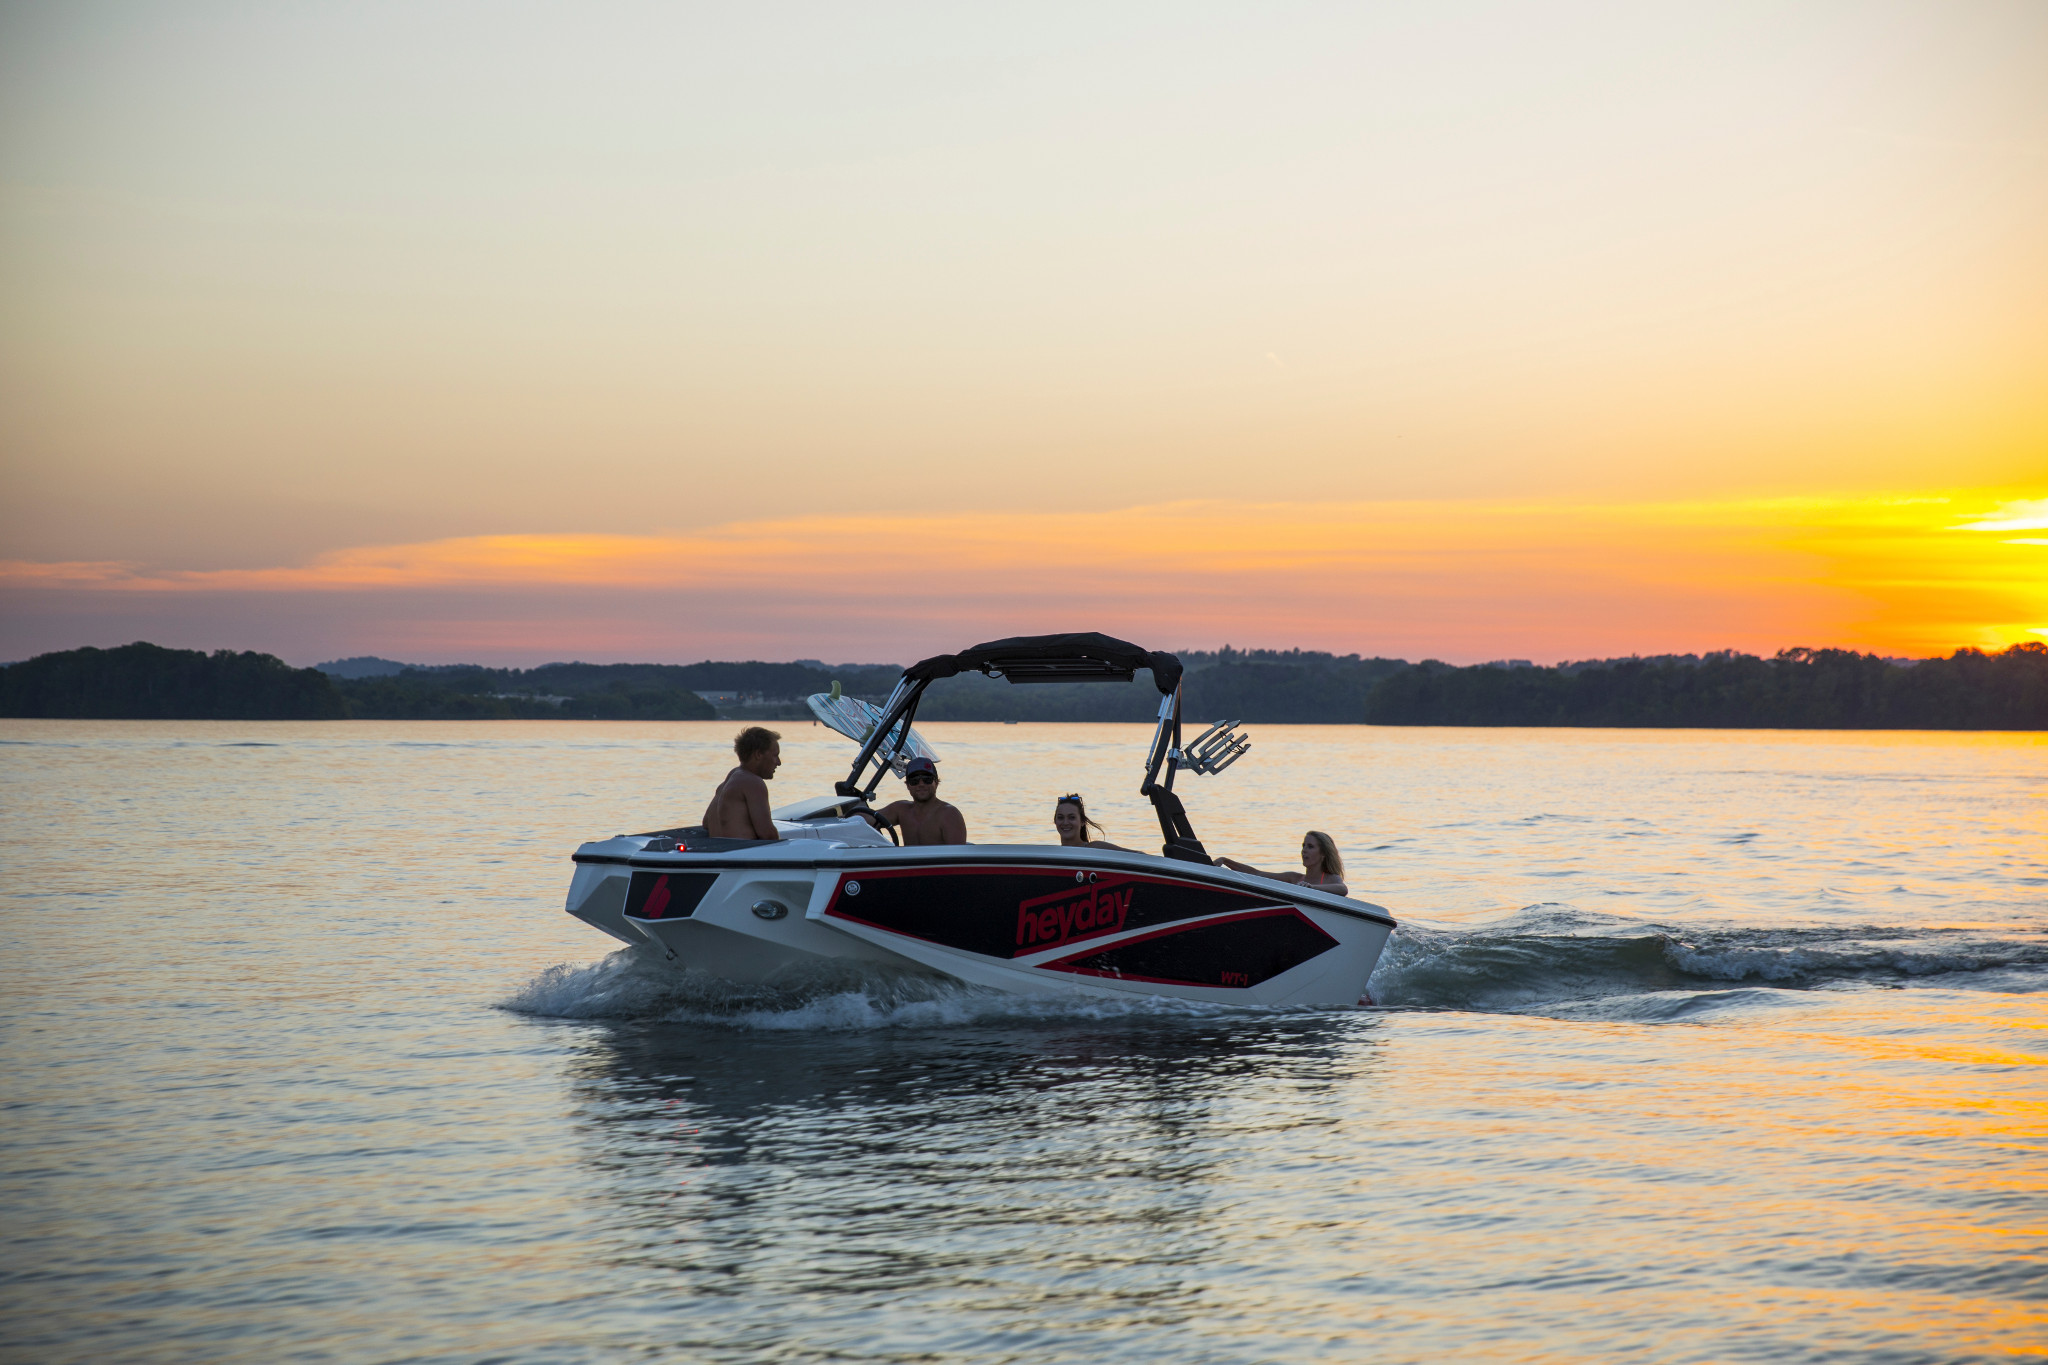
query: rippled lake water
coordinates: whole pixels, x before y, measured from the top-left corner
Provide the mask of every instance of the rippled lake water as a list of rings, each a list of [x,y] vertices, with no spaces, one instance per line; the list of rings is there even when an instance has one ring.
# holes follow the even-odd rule
[[[562,913],[571,850],[581,839],[693,820],[723,767],[731,724],[445,723],[240,724],[0,721],[0,1048],[0,1354],[33,1361],[640,1361],[2003,1360],[2048,1348],[2048,743],[2034,735],[1255,728],[1252,756],[1187,795],[1210,848],[1281,867],[1308,825],[1336,835],[1357,889],[1403,921],[1372,983],[1379,1009],[1287,1013],[1010,999],[966,990],[762,1000],[677,981]],[[1151,842],[1134,727],[933,725],[947,786],[979,839],[1048,839],[1051,798],[1078,788],[1122,842]],[[778,800],[829,790],[851,747],[822,729],[790,723]]]

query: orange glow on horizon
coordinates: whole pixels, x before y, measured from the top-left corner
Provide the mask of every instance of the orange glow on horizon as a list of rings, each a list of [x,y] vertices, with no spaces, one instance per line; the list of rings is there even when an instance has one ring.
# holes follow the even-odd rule
[[[1933,495],[1638,504],[1429,502],[1234,505],[1192,501],[1104,512],[816,516],[734,523],[686,535],[492,535],[340,550],[292,567],[163,571],[121,562],[0,563],[0,587],[48,601],[80,593],[152,598],[232,595],[247,600],[354,593],[388,602],[448,591],[490,599],[498,641],[551,649],[560,613],[546,603],[565,591],[686,592],[709,603],[747,601],[773,614],[806,603],[886,632],[891,621],[930,615],[1012,623],[1014,630],[1073,628],[1077,617],[1185,645],[1243,644],[1383,652],[1375,640],[1433,638],[1444,657],[1582,657],[1590,620],[1644,652],[1834,644],[1890,654],[1932,655],[1966,645],[1993,649],[2048,633],[2048,545],[2008,532],[2037,528],[2048,503],[1997,490]],[[803,625],[791,617],[785,653],[809,654]]]

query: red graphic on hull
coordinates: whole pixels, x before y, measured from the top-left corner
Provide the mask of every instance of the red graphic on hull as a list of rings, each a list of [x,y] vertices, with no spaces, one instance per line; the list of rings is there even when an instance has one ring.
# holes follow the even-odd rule
[[[1022,952],[1054,947],[1082,938],[1119,931],[1127,918],[1135,886],[1115,877],[1083,888],[1067,889],[1019,902],[1015,942]]]

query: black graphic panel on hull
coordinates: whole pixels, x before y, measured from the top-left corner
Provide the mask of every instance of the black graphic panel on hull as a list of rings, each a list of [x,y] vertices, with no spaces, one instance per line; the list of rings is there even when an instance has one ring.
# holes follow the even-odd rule
[[[626,917],[651,920],[689,918],[717,879],[717,873],[686,873],[637,870],[632,873],[624,910]]]
[[[1144,927],[1244,910],[1273,908],[1271,898],[1169,879],[1099,871],[1092,882],[1071,868],[921,868],[847,872],[834,892],[826,915],[858,922],[960,950],[1007,959]]]
[[[1181,928],[1172,928],[1044,965],[1050,970],[1152,983],[1244,988],[1257,985],[1316,957],[1336,945],[1336,940],[1292,907],[1260,910]]]

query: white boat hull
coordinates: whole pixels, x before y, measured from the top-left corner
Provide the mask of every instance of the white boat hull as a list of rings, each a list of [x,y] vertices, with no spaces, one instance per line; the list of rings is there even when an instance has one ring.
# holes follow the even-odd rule
[[[844,973],[915,973],[1013,992],[1111,997],[1153,996],[1270,1007],[1349,1005],[1358,1002],[1395,922],[1383,908],[1275,880],[1133,852],[1039,846],[966,846],[903,848],[812,836],[773,842],[717,841],[706,851],[647,852],[640,836],[584,845],[569,898],[568,912],[678,968],[740,983],[782,985]]]

